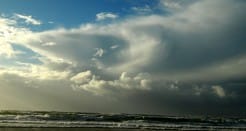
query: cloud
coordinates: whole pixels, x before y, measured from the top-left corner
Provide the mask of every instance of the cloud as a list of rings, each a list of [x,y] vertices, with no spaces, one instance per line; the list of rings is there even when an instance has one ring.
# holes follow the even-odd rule
[[[178,12],[179,11],[183,11],[190,6],[192,6],[195,2],[199,2],[198,3],[202,1],[197,0],[199,1],[195,0],[160,0],[159,5],[160,10],[162,10],[166,11],[170,13]]]
[[[91,71],[87,70],[89,71],[82,72],[72,77],[73,78],[69,79],[77,84],[82,84],[87,83],[92,79],[92,75]]]
[[[84,71],[86,72],[82,72],[72,77],[70,80],[76,84],[71,85],[75,88],[82,89],[93,93],[97,95],[101,95],[107,93],[111,91],[118,90],[126,89],[127,90],[137,89],[142,90],[149,90],[152,82],[150,77],[149,74],[143,73],[141,73],[133,77],[129,76],[127,72],[123,72],[118,79],[114,80],[104,80],[99,78],[101,77],[92,74],[91,71]]]
[[[48,43],[44,43],[41,45],[46,46],[53,46],[57,44],[54,42],[46,42]]]
[[[42,23],[42,22],[33,18],[31,17],[33,16],[28,16],[19,14],[15,14],[15,16],[19,19],[21,19],[25,20],[25,23],[35,25],[41,25]]]
[[[93,70],[99,69],[102,77],[116,77],[125,71],[137,74],[140,72],[148,72],[156,79],[202,80],[215,79],[222,79],[236,76],[241,76],[245,73],[241,71],[241,68],[232,68],[236,66],[243,67],[244,61],[239,64],[231,61],[242,61],[244,58],[244,37],[243,37],[245,25],[243,24],[245,21],[242,11],[245,5],[240,2],[222,1],[209,1],[189,2],[189,6],[185,7],[183,12],[176,12],[169,16],[163,15],[159,15],[137,16],[133,18],[127,18],[123,21],[116,22],[104,25],[92,24],[81,25],[79,28],[66,29],[62,28],[39,32],[34,33],[29,31],[23,31],[18,28],[18,36],[20,36],[25,33],[25,37],[14,37],[10,43],[18,43],[30,49],[40,55],[54,61],[63,61],[77,65],[79,69],[72,69],[76,72],[82,71],[86,69]],[[234,70],[234,73],[230,73],[227,69]],[[217,13],[208,13],[213,10]],[[95,56],[100,58],[95,59]]]
[[[96,48],[96,53],[93,55],[96,57],[102,57],[104,53],[104,50],[100,48]]]
[[[71,62],[65,61],[61,59],[51,59],[46,57],[39,56],[32,58],[35,59],[42,63],[42,66],[49,68],[50,70],[63,71],[71,71],[75,66],[76,68],[76,64],[75,64]]]
[[[0,75],[14,75],[19,77],[31,79],[44,80],[58,80],[65,79],[69,76],[70,72],[68,71],[60,71],[50,70],[49,68],[41,66],[25,63],[19,63],[19,66],[23,67],[19,69],[15,67],[11,67],[5,68],[0,69]]]
[[[181,8],[181,6],[179,2],[181,1],[173,0],[161,0],[161,2],[160,2],[164,7],[173,9],[177,9]]]
[[[137,13],[140,14],[148,14],[153,12],[153,11],[149,5],[146,5],[142,7],[132,7],[131,9]]]
[[[15,52],[11,45],[7,44],[0,44],[0,56],[4,56],[8,58],[9,58],[13,57],[17,54],[19,53]]]
[[[96,19],[97,21],[101,21],[107,19],[115,19],[119,17],[118,15],[113,13],[107,12],[102,12],[97,14],[96,15]]]
[[[212,88],[215,94],[222,98],[226,96],[226,94],[224,90],[221,86],[217,85],[213,85],[215,86],[212,86]]]
[[[112,50],[113,50],[119,47],[119,45],[114,45],[110,47]]]
[[[148,72],[157,79],[164,78],[168,78],[184,80],[189,77],[190,80],[207,78],[216,79],[223,77],[236,76],[226,72],[220,67],[226,65],[233,65],[232,61],[237,61],[237,59],[244,59],[244,37],[243,39],[244,30],[235,30],[245,28],[244,24],[245,20],[241,11],[245,5],[240,3],[235,3],[228,1],[209,1],[192,2],[183,12],[177,12],[169,16],[156,15],[140,16],[133,18],[129,18],[123,21],[113,23],[106,25],[102,25],[92,24],[82,25],[78,28],[68,29],[56,29],[33,33],[27,29],[23,30],[16,28],[18,35],[13,36],[8,43],[17,43],[29,49],[42,56],[55,61],[66,61],[66,63],[72,63],[80,68],[83,67],[80,71],[87,69],[94,69],[96,65],[101,71],[101,76],[108,75],[116,76],[125,71],[138,74],[140,72]],[[214,77],[207,77],[215,72],[218,75],[211,75]],[[240,76],[242,72],[234,70]],[[210,9],[217,13],[209,13]],[[92,59],[96,56],[101,59]],[[111,47],[117,47],[113,51]],[[24,37],[19,37],[25,33]],[[195,74],[194,70],[200,74]],[[240,66],[244,65],[241,62]]]
[[[0,20],[0,24],[2,28],[7,25],[15,25],[16,23],[16,21],[6,18],[3,16],[0,17],[1,19]]]
[[[20,51],[14,49],[12,44],[10,43],[13,42],[15,38],[16,39],[22,37],[17,35],[23,33],[21,32],[25,32],[28,30],[21,28],[15,28],[13,27],[17,26],[17,21],[4,17],[0,17],[0,56],[4,56],[5,57],[10,58],[14,57],[19,54],[20,54],[24,53]]]

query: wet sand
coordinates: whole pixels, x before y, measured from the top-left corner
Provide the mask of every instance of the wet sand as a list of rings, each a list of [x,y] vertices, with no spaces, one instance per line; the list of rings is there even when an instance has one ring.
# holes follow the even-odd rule
[[[0,128],[0,131],[147,131],[149,130],[133,129],[118,129],[102,128]]]

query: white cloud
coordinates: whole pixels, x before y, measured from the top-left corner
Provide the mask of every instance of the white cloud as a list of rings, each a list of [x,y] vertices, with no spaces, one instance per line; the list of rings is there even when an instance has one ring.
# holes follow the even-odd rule
[[[21,67],[13,67],[4,68],[0,69],[0,75],[7,75],[5,74],[15,75],[24,78],[40,80],[57,80],[66,79],[70,74],[70,72],[68,71],[60,71],[50,70],[49,68],[32,64],[24,63],[19,63]]]
[[[203,2],[198,0],[197,1],[195,0],[160,0],[159,5],[161,10],[168,11],[174,13],[180,11],[186,11],[184,10],[190,7],[188,6],[192,6],[195,2]]]
[[[53,46],[57,44],[54,42],[47,42],[42,44],[44,46]]]
[[[38,56],[39,57],[34,58],[36,57],[33,58],[39,60],[41,63],[42,61],[42,66],[46,67],[52,70],[61,71],[69,71],[75,67],[77,66],[77,65],[71,62],[65,61],[62,59],[51,59],[46,57],[42,57]]]
[[[146,5],[142,7],[132,7],[131,9],[137,13],[140,14],[147,14],[152,12],[152,10],[150,6]]]
[[[28,16],[19,14],[15,14],[15,15],[17,18],[25,20],[26,23],[29,24],[36,25],[40,25],[43,23],[40,21],[35,19],[31,16]]]
[[[218,97],[222,98],[226,96],[226,94],[223,88],[219,85],[215,85],[211,87],[213,91]]]
[[[119,45],[114,45],[110,47],[112,50],[113,50],[119,47]]]
[[[71,85],[75,88],[82,89],[93,93],[97,95],[101,95],[107,93],[111,92],[109,91],[120,90],[124,89],[127,90],[137,89],[142,90],[147,90],[151,89],[151,85],[152,81],[150,75],[145,73],[141,73],[133,77],[129,76],[127,72],[123,72],[118,79],[114,80],[104,80],[99,78],[101,77],[92,74],[91,71],[86,71],[78,74],[71,78],[70,80],[76,84]]]
[[[99,21],[107,19],[115,19],[119,17],[118,15],[113,13],[107,12],[103,12],[96,14],[96,20]]]
[[[18,35],[26,32],[28,31],[24,28],[15,28],[17,21],[3,17],[0,17],[0,56],[4,56],[5,57],[10,58],[14,57],[19,54],[22,54],[22,52],[14,49],[12,43],[13,42],[14,44],[15,39],[24,38],[24,36],[22,36]]]
[[[3,43],[1,44],[0,45],[0,56],[4,56],[8,58],[10,58],[14,57],[17,53],[17,51],[16,53],[10,44]]]
[[[74,76],[70,79],[71,81],[77,84],[83,84],[87,83],[92,79],[92,75],[91,71],[87,70],[89,71],[82,72]]]
[[[16,21],[9,19],[3,17],[3,16],[1,17],[0,18],[0,27],[2,28],[7,26],[5,25],[15,25],[16,23]]]
[[[172,9],[177,9],[181,8],[181,6],[179,2],[181,1],[173,0],[161,0],[160,2],[164,7]]]
[[[102,57],[105,51],[104,50],[100,48],[96,48],[96,53],[93,55],[96,57]]]

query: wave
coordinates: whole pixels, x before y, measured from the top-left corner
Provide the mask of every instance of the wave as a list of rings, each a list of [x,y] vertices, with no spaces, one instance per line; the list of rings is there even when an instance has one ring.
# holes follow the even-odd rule
[[[204,117],[177,117],[169,116],[153,115],[131,114],[112,114],[90,113],[81,113],[59,112],[30,112],[2,111],[0,114],[0,127],[85,127],[116,128],[139,129],[153,129],[157,130],[170,129],[191,129],[195,130],[202,129],[235,129],[246,130],[246,119],[242,118],[226,118]]]

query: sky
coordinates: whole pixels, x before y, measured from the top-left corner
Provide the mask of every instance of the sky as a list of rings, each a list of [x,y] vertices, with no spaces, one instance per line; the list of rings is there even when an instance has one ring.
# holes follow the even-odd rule
[[[0,110],[35,110],[115,113],[139,113],[168,115],[223,116],[246,116],[246,46],[245,42],[246,26],[246,19],[245,15],[246,1],[242,0],[142,0],[135,1],[131,0],[92,0],[88,1],[76,0],[69,1],[65,0],[6,0],[0,2]]]

